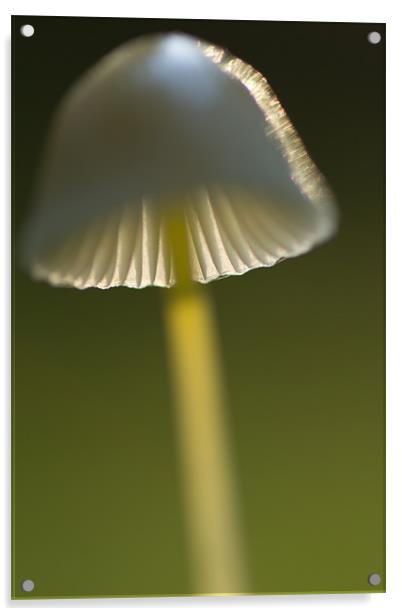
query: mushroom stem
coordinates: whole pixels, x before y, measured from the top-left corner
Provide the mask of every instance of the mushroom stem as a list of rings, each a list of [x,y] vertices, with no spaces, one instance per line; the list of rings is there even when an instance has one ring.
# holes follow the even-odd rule
[[[167,226],[171,244],[176,276],[176,286],[166,294],[165,319],[175,401],[176,425],[180,454],[186,521],[192,561],[195,592],[199,594],[237,594],[245,592],[246,581],[236,500],[234,475],[231,461],[229,437],[227,428],[221,370],[213,310],[207,291],[191,282],[185,225],[183,220],[173,217]]]

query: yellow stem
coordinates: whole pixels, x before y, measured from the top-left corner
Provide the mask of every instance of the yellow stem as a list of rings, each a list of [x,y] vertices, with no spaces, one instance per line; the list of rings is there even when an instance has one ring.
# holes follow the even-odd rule
[[[206,289],[192,283],[183,221],[175,217],[169,222],[168,233],[170,237],[177,281],[176,286],[167,293],[165,311],[168,346],[175,398],[176,420],[183,478],[183,490],[189,539],[192,557],[195,592],[199,594],[237,594],[246,592],[244,562],[242,551],[229,439],[226,421],[219,354],[213,312]]]

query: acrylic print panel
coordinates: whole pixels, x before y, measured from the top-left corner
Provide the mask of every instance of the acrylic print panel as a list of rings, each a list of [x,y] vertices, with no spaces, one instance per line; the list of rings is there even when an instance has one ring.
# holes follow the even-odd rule
[[[43,17],[18,16],[12,19],[13,138],[13,490],[12,595],[14,599],[215,594],[384,592],[385,588],[384,527],[384,83],[385,29],[383,24],[306,23]],[[133,68],[120,74],[124,54],[108,64],[109,74],[93,73],[66,103],[68,89],[105,55],[127,41],[137,42]],[[226,50],[265,76],[282,107],[254,71],[197,46],[190,36]],[[317,174],[283,114],[283,108],[332,192],[324,193]],[[193,196],[189,187],[206,179],[214,186]],[[144,185],[152,204],[147,210],[140,195]],[[219,274],[237,273],[203,284],[190,279],[217,278]],[[176,275],[176,286],[160,289],[151,282],[170,283]],[[174,32],[177,38],[140,38]],[[106,288],[111,281],[129,285]]]

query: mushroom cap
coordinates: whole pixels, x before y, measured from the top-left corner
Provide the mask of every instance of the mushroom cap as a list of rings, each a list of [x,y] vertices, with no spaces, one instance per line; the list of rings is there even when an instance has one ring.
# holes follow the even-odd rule
[[[22,235],[23,260],[33,277],[61,286],[110,288],[115,286],[142,287],[150,285],[169,287],[175,283],[175,275],[165,222],[173,212],[182,212],[187,234],[192,278],[200,282],[207,282],[223,276],[240,274],[257,267],[269,267],[284,259],[302,254],[331,236],[335,229],[337,216],[332,196],[265,78],[253,68],[221,49],[186,35],[174,33],[141,37],[125,44],[110,53],[79,79],[64,97],[53,119],[35,196],[35,207]]]

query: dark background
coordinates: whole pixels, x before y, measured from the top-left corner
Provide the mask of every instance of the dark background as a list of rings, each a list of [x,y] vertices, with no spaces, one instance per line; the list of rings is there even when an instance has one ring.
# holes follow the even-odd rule
[[[304,256],[208,285],[216,303],[223,348],[236,459],[253,593],[322,592],[382,592],[386,586],[370,587],[366,577],[376,571],[385,579],[384,536],[384,97],[385,24],[365,24],[39,17],[13,17],[13,237],[18,238],[18,230],[29,208],[34,177],[52,112],[65,91],[83,71],[120,43],[148,32],[183,31],[225,47],[266,75],[310,153],[335,192],[341,212],[341,227],[334,240]],[[36,597],[188,594],[191,590],[180,501],[179,478],[161,312],[165,289],[63,290],[31,281],[20,269],[15,258],[13,281],[14,395],[13,428],[13,597]],[[35,581],[35,591],[25,596],[19,585],[26,577]],[[33,38],[21,37],[19,27],[28,22],[36,28]],[[368,43],[367,34],[374,29],[384,37],[378,46]]]

